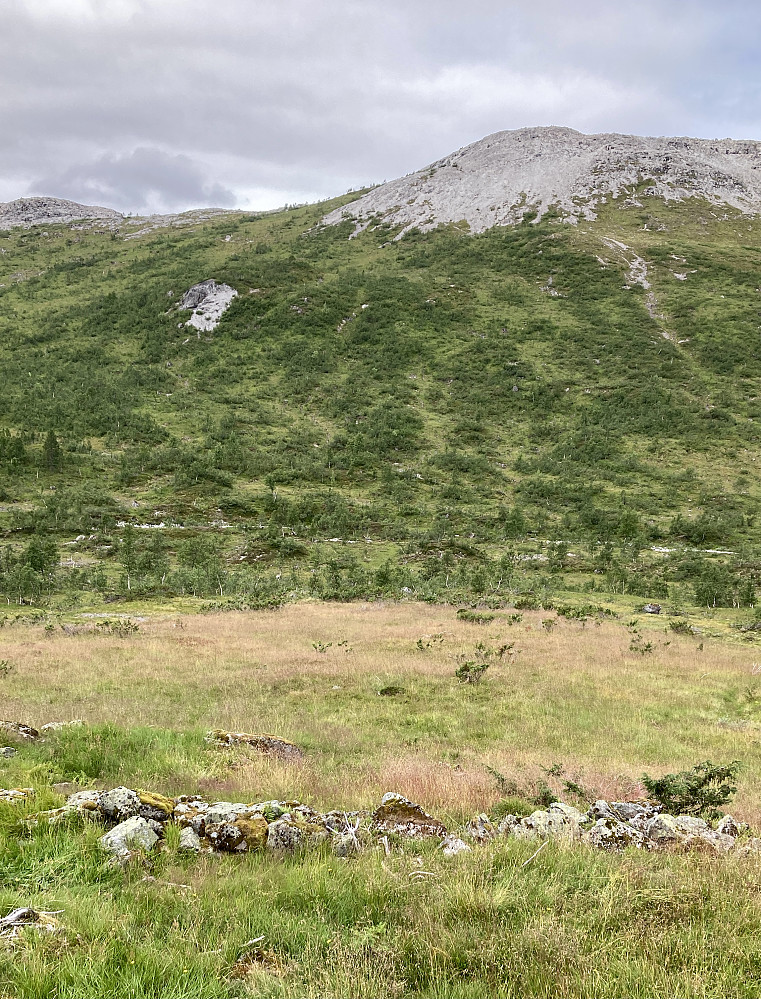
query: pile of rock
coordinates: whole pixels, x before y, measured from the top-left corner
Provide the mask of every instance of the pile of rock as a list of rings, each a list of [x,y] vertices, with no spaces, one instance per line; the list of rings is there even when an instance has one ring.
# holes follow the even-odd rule
[[[0,803],[7,804],[20,804],[25,802],[34,796],[34,789],[30,788],[12,788],[10,789],[0,789]]]
[[[388,850],[390,837],[406,840],[429,838],[439,839],[444,855],[453,856],[503,837],[584,845],[602,850],[697,848],[719,853],[751,854],[761,852],[761,840],[744,835],[748,827],[725,815],[715,827],[699,817],[684,815],[673,816],[648,803],[596,801],[586,813],[560,801],[526,816],[507,815],[498,822],[485,814],[474,817],[458,835],[448,832],[444,824],[401,794],[388,792],[374,811],[331,811],[323,814],[300,802],[272,800],[254,803],[210,802],[192,794],[171,798],[151,792],[120,787],[105,791],[85,790],[70,795],[63,806],[27,817],[28,824],[55,823],[77,816],[103,823],[109,828],[100,839],[101,847],[118,860],[127,860],[137,851],[149,851],[160,845],[169,826],[179,829],[179,848],[189,852],[234,853],[265,851],[278,855],[291,854],[301,849],[328,844],[336,855],[346,857],[379,840]],[[26,800],[27,789],[4,793],[16,797],[7,800]]]
[[[738,839],[747,829],[747,825],[738,823],[729,815],[724,816],[714,828],[702,818],[689,815],[672,815],[662,812],[658,806],[649,803],[609,802],[598,800],[584,813],[565,803],[555,802],[546,810],[538,810],[525,818],[507,814],[490,834],[526,839],[548,839],[582,843],[592,847],[608,850],[619,850],[632,846],[639,849],[654,850],[666,847],[702,848],[725,854],[729,851],[758,852],[761,847],[761,840],[752,838]]]
[[[172,798],[146,791],[119,787],[106,791],[86,790],[70,795],[62,807],[31,815],[26,822],[56,824],[76,816],[101,822],[112,827],[100,838],[101,847],[119,859],[128,859],[135,850],[152,850],[163,839],[169,825],[179,826],[179,849],[197,852],[224,852],[241,853],[263,849],[278,854],[292,853],[301,848],[330,842],[337,855],[345,856],[367,841],[367,830],[360,830],[361,822],[369,822],[369,813],[334,811],[322,814],[297,801],[269,801],[254,803],[208,802],[197,796],[183,796]]]

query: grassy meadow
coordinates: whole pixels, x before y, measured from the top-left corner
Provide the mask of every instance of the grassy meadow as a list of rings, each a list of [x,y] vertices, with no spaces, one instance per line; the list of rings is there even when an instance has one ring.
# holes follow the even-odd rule
[[[311,603],[257,612],[149,617],[133,633],[114,634],[85,616],[63,630],[23,621],[0,628],[1,716],[33,725],[80,718],[86,725],[64,729],[0,762],[0,785],[36,787],[35,802],[0,806],[0,912],[25,905],[59,913],[60,934],[26,934],[13,948],[0,946],[0,996],[115,997],[373,996],[756,997],[761,993],[761,861],[701,854],[602,854],[586,848],[503,840],[448,860],[430,843],[394,844],[389,856],[373,849],[347,861],[319,851],[280,861],[266,855],[182,857],[171,834],[165,852],[122,869],[108,866],[96,845],[100,828],[63,827],[22,830],[20,816],[62,801],[53,784],[141,787],[170,794],[199,792],[209,800],[259,800],[295,797],[319,809],[373,808],[389,789],[411,797],[454,829],[476,813],[530,812],[551,794],[571,803],[642,795],[641,775],[685,769],[702,760],[743,762],[731,813],[761,829],[761,694],[751,647],[728,639],[676,633],[665,618],[567,618],[546,610],[494,610],[482,624],[460,619],[453,607],[411,603]],[[304,759],[287,763],[241,749],[221,750],[203,742],[204,731],[215,727],[280,735],[304,749]],[[454,669],[474,657],[491,663],[480,684],[458,684]]]

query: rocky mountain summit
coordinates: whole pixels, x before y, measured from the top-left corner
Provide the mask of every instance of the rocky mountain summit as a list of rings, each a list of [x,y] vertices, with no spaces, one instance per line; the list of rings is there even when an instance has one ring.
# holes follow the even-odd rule
[[[26,228],[42,224],[56,225],[82,221],[98,221],[115,224],[121,223],[124,217],[115,210],[98,206],[87,206],[71,201],[50,197],[29,197],[0,204],[0,231],[18,227]]]
[[[355,234],[377,221],[403,227],[401,234],[416,226],[425,232],[442,224],[467,222],[472,232],[520,222],[527,213],[540,217],[553,207],[570,222],[596,218],[596,207],[610,198],[626,197],[629,204],[638,204],[641,196],[654,195],[672,202],[698,197],[722,207],[729,206],[744,213],[761,213],[761,143],[753,141],[654,138],[615,134],[586,135],[567,127],[537,127],[495,133],[455,152],[410,175],[382,185],[357,200],[324,216],[324,223],[337,224],[350,217],[356,223]]]

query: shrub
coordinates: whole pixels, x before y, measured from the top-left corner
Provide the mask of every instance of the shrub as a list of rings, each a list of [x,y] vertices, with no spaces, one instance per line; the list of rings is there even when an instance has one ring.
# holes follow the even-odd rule
[[[709,817],[717,817],[720,813],[719,809],[730,801],[737,789],[733,782],[741,765],[739,761],[735,761],[725,766],[718,766],[709,761],[705,761],[686,771],[666,774],[658,778],[643,774],[642,781],[650,799],[662,805],[665,811],[672,814],[703,815]]]
[[[472,660],[467,660],[455,670],[455,675],[460,683],[474,684],[480,682],[485,672],[489,667],[489,662],[479,662]]]

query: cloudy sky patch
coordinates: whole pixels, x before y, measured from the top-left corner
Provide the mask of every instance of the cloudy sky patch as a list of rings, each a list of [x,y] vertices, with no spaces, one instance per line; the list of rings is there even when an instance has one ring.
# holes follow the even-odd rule
[[[599,0],[457,0],[175,0],[2,0],[0,20],[0,201],[40,192],[134,212],[171,211],[200,206],[263,208],[328,197],[410,172],[490,132],[529,125],[566,125],[584,131],[761,139],[761,75],[758,68],[761,10],[748,0],[641,0],[635,5]]]

